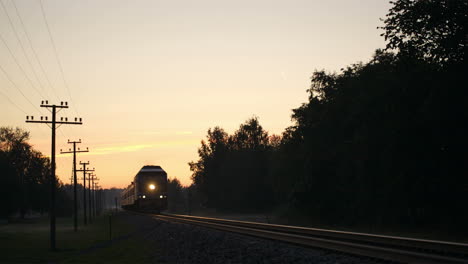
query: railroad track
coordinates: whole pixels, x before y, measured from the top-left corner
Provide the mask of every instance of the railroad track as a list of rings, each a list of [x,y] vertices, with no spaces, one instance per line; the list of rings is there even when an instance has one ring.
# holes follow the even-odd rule
[[[426,264],[435,263],[468,263],[468,244],[439,241],[408,238],[339,231],[269,224],[202,217],[182,215],[163,214],[153,216],[159,219],[163,220],[197,225],[215,229],[286,242],[304,246],[330,250],[379,259],[405,263],[422,263]]]

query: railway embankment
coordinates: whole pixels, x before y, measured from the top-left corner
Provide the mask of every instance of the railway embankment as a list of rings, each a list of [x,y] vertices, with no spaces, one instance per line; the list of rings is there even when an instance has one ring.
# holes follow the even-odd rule
[[[161,220],[154,217],[141,215],[137,215],[133,218],[129,219],[147,230],[140,239],[148,246],[153,249],[151,252],[151,258],[153,263],[335,263],[333,264],[341,263],[345,264],[356,263],[379,263],[371,259],[354,257],[347,254],[342,254],[329,251],[301,247],[272,240],[257,238],[234,233],[226,232],[193,225]]]

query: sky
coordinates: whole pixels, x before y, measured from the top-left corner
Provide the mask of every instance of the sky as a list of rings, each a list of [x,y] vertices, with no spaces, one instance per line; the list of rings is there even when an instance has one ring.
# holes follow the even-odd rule
[[[104,188],[127,186],[143,165],[160,165],[171,178],[178,178],[184,186],[191,183],[188,162],[198,160],[197,150],[210,127],[219,126],[231,134],[245,121],[254,116],[258,117],[261,124],[270,134],[279,134],[291,124],[291,111],[307,101],[311,75],[316,69],[336,72],[350,64],[368,61],[376,49],[385,47],[382,30],[377,29],[391,5],[386,0],[287,0],[281,1],[267,0],[173,0],[169,1],[151,0],[0,0],[0,126],[18,127],[31,132],[30,144],[49,157],[51,150],[51,129],[45,124],[25,123],[26,115],[51,117],[47,109],[39,107],[42,100],[58,104],[65,100],[70,107],[59,112],[58,117],[81,117],[84,125],[63,125],[57,129],[56,149],[65,151],[73,146],[66,141],[81,139],[80,149],[89,148],[89,152],[77,154],[77,161],[89,162]],[[63,182],[69,183],[72,172],[72,156],[68,154],[57,155],[57,174]]]

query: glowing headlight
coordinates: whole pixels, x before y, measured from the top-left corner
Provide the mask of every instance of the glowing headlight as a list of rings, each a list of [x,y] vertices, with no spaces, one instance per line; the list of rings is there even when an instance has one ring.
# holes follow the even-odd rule
[[[155,189],[155,185],[154,184],[150,184],[149,187],[152,191],[153,190]]]
[[[163,195],[160,195],[161,200],[163,197]]]
[[[144,196],[143,194],[142,198],[146,198],[145,194]]]

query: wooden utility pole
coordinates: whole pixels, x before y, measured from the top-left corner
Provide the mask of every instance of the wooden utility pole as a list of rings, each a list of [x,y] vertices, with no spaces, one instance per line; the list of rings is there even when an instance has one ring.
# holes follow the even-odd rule
[[[82,169],[75,171],[82,171],[83,173],[83,200],[84,218],[84,225],[87,225],[87,218],[86,193],[86,176],[87,172],[92,172],[94,171],[94,167],[92,170],[86,168],[87,165],[89,165],[89,161],[87,162],[80,162],[80,165],[84,166],[82,168]]]
[[[97,215],[100,215],[102,211],[103,204],[102,203],[102,190],[101,186],[97,184],[96,186],[97,190]]]
[[[92,173],[88,173],[88,195],[89,201],[88,199],[89,205],[89,215],[88,217],[89,219],[90,224],[92,220],[95,216],[94,211],[94,180],[97,180],[96,175]]]
[[[72,141],[68,140],[67,144],[73,144],[73,152],[70,148],[69,151],[68,151],[63,152],[61,149],[61,154],[73,153],[73,183],[74,189],[73,187],[74,195],[74,231],[76,232],[78,229],[78,214],[77,187],[77,180],[76,157],[76,153],[85,152],[89,152],[88,148],[85,149],[87,150],[80,150],[80,148],[79,147],[77,151],[76,144],[82,143],[80,138],[79,141]]]
[[[41,116],[39,120],[34,120],[34,116],[26,116],[26,123],[41,123],[51,125],[52,134],[51,141],[51,167],[50,184],[51,182],[50,201],[50,246],[51,250],[56,251],[56,224],[55,203],[55,199],[56,177],[55,172],[56,168],[55,155],[56,125],[69,124],[82,125],[81,118],[79,118],[75,117],[75,121],[69,122],[67,118],[60,117],[60,121],[56,121],[56,116],[57,112],[64,108],[68,108],[68,102],[63,102],[59,105],[54,105],[56,104],[49,105],[48,101],[42,101],[40,107],[46,108],[51,112],[52,116],[52,120],[48,121],[48,116]]]
[[[93,174],[91,175],[92,185],[92,216],[95,218],[97,215],[96,210],[97,212],[96,207],[97,202],[96,191],[97,182],[99,179],[95,176],[97,175]]]

